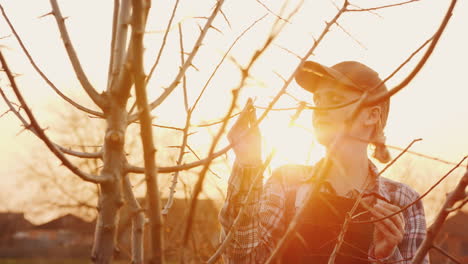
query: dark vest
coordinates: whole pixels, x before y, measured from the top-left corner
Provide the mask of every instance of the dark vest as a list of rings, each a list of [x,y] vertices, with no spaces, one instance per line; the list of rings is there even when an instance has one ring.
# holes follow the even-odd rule
[[[310,199],[306,206],[305,211],[296,228],[296,232],[292,234],[292,239],[283,252],[281,259],[281,263],[304,264],[308,263],[317,264],[328,263],[328,260],[337,242],[338,237],[347,212],[351,210],[356,200],[339,196],[333,194],[321,192]],[[348,227],[343,242],[335,260],[335,264],[356,264],[371,263],[368,260],[368,253],[373,237],[373,224],[357,224],[351,223]],[[359,206],[353,215],[361,214],[354,220],[369,220],[372,215],[361,206]]]

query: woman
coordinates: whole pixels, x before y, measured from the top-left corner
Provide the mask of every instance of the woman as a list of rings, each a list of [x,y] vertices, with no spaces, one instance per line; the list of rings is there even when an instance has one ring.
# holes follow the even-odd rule
[[[379,176],[376,168],[367,157],[368,143],[375,145],[374,157],[384,163],[389,161],[390,157],[385,145],[384,129],[389,111],[389,102],[385,101],[377,105],[363,108],[358,111],[350,127],[345,128],[347,122],[356,107],[357,102],[338,109],[314,110],[313,125],[317,139],[327,150],[327,156],[331,162],[324,170],[320,162],[314,166],[288,165],[275,170],[264,186],[260,177],[254,178],[260,171],[261,164],[260,131],[254,127],[250,133],[245,133],[256,120],[254,107],[249,104],[229,133],[229,140],[237,142],[233,148],[236,155],[225,204],[220,214],[220,220],[225,236],[230,229],[241,207],[245,207],[232,239],[224,253],[225,263],[264,263],[268,258],[285,232],[297,209],[305,207],[293,239],[284,250],[281,259],[283,263],[326,263],[336,243],[344,216],[354,203],[358,194],[362,192],[367,202],[357,208],[358,220],[366,220],[380,218],[398,211],[418,198],[418,194],[408,186]],[[335,263],[411,263],[411,258],[424,238],[426,230],[424,210],[420,201],[402,212],[386,219],[372,224],[351,224],[347,232]],[[359,62],[348,61],[329,67],[307,60],[295,78],[299,85],[312,93],[315,104],[318,108],[342,104],[357,99],[365,92],[371,97],[388,91],[376,72]],[[318,193],[307,201],[303,198],[317,184],[318,174],[325,174]],[[249,201],[242,205],[249,188],[253,188]]]

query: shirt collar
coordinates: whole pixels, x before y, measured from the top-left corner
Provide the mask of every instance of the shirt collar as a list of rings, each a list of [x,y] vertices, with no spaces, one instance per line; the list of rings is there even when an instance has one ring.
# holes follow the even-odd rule
[[[391,199],[389,194],[382,182],[381,178],[379,174],[379,171],[375,164],[369,159],[368,165],[369,163],[369,175],[372,180],[371,184],[364,192],[364,196],[373,195],[377,198],[382,199],[388,202],[390,202]],[[318,170],[322,165],[325,159],[323,157],[312,169],[310,173],[304,176],[303,182],[313,182]],[[329,184],[325,186],[331,186]],[[356,191],[355,193],[360,193]]]

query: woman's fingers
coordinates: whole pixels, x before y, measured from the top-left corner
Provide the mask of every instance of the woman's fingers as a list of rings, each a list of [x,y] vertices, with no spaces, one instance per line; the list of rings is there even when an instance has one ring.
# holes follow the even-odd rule
[[[388,236],[391,236],[401,242],[404,235],[404,230],[405,226],[404,219],[401,213],[400,213],[375,223],[375,227],[381,232]],[[375,207],[371,211],[373,215],[377,218],[382,218],[392,214],[400,210],[400,208],[396,206],[390,204],[382,203],[377,203]]]
[[[383,210],[385,210],[386,209],[388,214],[392,214],[401,210],[401,208],[392,204],[388,203],[382,203]],[[402,212],[399,213],[394,216],[398,218],[396,220],[395,218],[395,223],[398,225],[401,230],[404,230],[405,228],[405,224],[404,217]]]
[[[249,97],[249,99],[243,109],[238,118],[232,127],[228,134],[228,138],[231,142],[237,138],[249,128],[249,124],[250,114],[252,106],[252,101]]]
[[[396,224],[391,220],[389,218],[385,218],[387,219],[384,219],[375,223],[376,227],[389,234],[390,234],[394,235],[399,233],[401,231],[400,230]],[[386,215],[376,210],[375,210],[371,213],[377,218],[381,218],[386,216]]]

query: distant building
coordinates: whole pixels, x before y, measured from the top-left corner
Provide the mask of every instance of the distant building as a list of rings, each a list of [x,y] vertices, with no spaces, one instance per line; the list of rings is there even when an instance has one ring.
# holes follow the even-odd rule
[[[72,214],[68,214],[40,225],[35,226],[25,219],[23,213],[0,213],[0,258],[38,257],[45,258],[89,258],[94,240],[94,231],[96,221],[88,222]],[[219,208],[210,200],[199,200],[190,238],[189,251],[185,252],[191,259],[206,260],[215,250],[218,243],[219,232],[220,228],[217,217]],[[165,253],[168,259],[176,258],[182,245],[182,239],[190,200],[175,199],[165,222],[164,230],[165,240]],[[117,237],[117,244],[120,254],[115,258],[130,259],[130,250],[132,215],[128,207],[124,206],[120,211],[120,218]],[[145,247],[149,250],[148,224],[144,226]],[[143,199],[140,199],[143,209],[145,205]],[[161,205],[165,204],[164,198]]]
[[[55,257],[59,258],[64,257],[78,258],[90,256],[93,240],[93,236],[94,224],[87,222],[76,216],[70,214],[63,216],[41,225],[35,226],[25,219],[23,213],[0,213],[0,224],[1,228],[0,247],[0,257],[4,258],[27,257]]]

